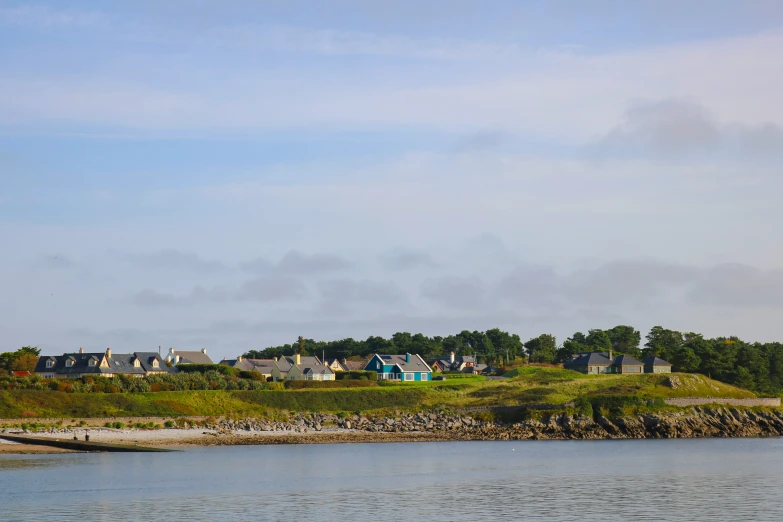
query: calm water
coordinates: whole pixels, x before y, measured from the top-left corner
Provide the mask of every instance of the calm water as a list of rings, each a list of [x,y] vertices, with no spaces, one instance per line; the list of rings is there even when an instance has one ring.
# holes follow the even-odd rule
[[[498,442],[310,445],[200,448],[169,454],[77,454],[18,456],[0,456],[0,520],[323,520],[327,521],[428,520],[460,521],[489,520],[699,520],[722,521],[750,520],[783,521],[783,439],[716,439],[708,440],[558,442]]]

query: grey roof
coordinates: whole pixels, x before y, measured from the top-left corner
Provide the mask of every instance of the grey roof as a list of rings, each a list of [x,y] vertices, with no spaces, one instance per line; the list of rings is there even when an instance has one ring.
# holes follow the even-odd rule
[[[272,368],[275,363],[274,359],[252,359],[248,358],[242,360],[245,361],[255,370],[261,371],[264,373],[270,373]]]
[[[582,354],[571,361],[567,361],[564,365],[565,367],[578,366],[610,366],[612,363],[607,356],[599,352],[589,352],[591,353]]]
[[[177,364],[183,363],[188,364],[214,364],[210,357],[205,353],[201,351],[182,351],[176,350],[172,353],[180,358]]]
[[[226,359],[222,360],[219,364],[242,370],[248,371],[253,369],[253,365],[245,359],[241,359],[231,359],[230,360]]]
[[[611,364],[614,366],[643,366],[642,362],[641,362],[634,358],[630,356],[626,355],[620,355],[615,357]]]
[[[366,361],[345,361],[343,364],[348,371],[361,371],[366,367],[367,363]]]
[[[384,365],[396,365],[404,372],[432,372],[431,368],[426,363],[418,354],[410,354],[410,362],[406,362],[406,354],[398,355],[386,355],[376,354],[372,357],[381,357]],[[367,364],[369,365],[369,360]]]
[[[35,369],[35,373],[53,373],[57,375],[104,374],[122,373],[127,374],[145,374],[149,372],[163,372],[167,373],[171,370],[166,365],[163,359],[155,352],[137,352],[126,354],[112,353],[110,358],[106,352],[96,353],[67,353],[60,356],[40,356]],[[45,365],[48,360],[54,361],[54,365],[51,369]],[[99,366],[105,357],[109,366],[103,367]],[[155,368],[152,363],[157,358],[159,366]],[[68,360],[72,360],[72,366],[67,366]],[[138,358],[140,366],[136,367],[135,362]],[[91,359],[95,361],[93,366],[89,366]]]
[[[651,356],[644,359],[644,366],[673,366],[668,362],[655,356]]]
[[[330,368],[322,363],[319,358],[311,356],[300,356],[300,360],[298,365],[295,365],[305,374],[319,374],[330,375],[335,373]],[[277,360],[278,368],[282,371],[289,371],[295,364],[295,356],[284,356]]]

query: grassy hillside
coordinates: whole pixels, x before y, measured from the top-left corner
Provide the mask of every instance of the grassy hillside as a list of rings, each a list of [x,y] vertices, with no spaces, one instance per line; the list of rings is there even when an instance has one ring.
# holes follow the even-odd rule
[[[588,376],[562,369],[534,367],[524,367],[510,372],[510,379],[499,381],[485,381],[480,378],[403,384],[369,388],[345,389],[317,389],[274,391],[203,391],[136,393],[70,393],[50,391],[16,390],[0,391],[0,418],[36,418],[167,417],[192,416],[259,416],[281,411],[363,412],[397,410],[478,408],[542,403],[561,404],[581,397],[636,396],[645,399],[698,396],[738,398],[753,398],[753,393],[697,375],[675,374],[675,388],[667,375],[622,375]]]

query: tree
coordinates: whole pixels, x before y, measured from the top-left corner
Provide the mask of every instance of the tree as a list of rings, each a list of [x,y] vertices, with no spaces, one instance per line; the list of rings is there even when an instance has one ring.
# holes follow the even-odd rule
[[[643,357],[656,356],[668,361],[671,361],[677,351],[683,343],[683,335],[677,331],[665,329],[660,326],[654,326],[646,336],[647,342],[643,351]]]
[[[29,346],[25,346],[13,352],[8,352],[0,353],[0,369],[7,371],[12,370],[22,370],[33,371],[37,362],[38,358],[40,354],[40,350],[36,347]],[[20,357],[24,357],[23,362],[16,366],[22,366],[18,368],[15,367],[16,362]],[[32,368],[27,369],[34,358],[35,362],[32,364]]]
[[[590,346],[593,351],[604,351],[608,352],[612,347],[612,343],[609,336],[605,331],[598,329],[591,329],[588,333],[586,340],[587,345]]]
[[[641,336],[640,332],[631,326],[623,325],[618,325],[606,331],[611,343],[614,352],[624,354],[630,355],[637,358],[641,357],[641,352],[640,347]]]
[[[572,355],[588,352],[592,349],[587,344],[586,336],[581,332],[576,332],[564,342],[562,347],[557,350],[557,362],[565,362],[571,359]]]
[[[529,354],[529,361],[537,363],[551,363],[555,362],[557,355],[557,346],[555,336],[548,334],[544,334],[532,339],[523,344]]]
[[[32,353],[27,352],[21,354],[15,358],[11,365],[11,370],[18,371],[26,371],[33,372],[37,364],[39,357]]]
[[[673,366],[673,370],[679,372],[693,372],[698,370],[701,360],[695,353],[693,349],[686,345],[679,347],[674,355],[673,359],[670,361]]]

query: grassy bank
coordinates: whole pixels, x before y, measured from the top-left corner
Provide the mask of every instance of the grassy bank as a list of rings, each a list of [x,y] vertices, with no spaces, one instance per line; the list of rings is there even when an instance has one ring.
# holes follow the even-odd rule
[[[478,408],[532,404],[561,404],[583,397],[638,397],[644,399],[699,396],[704,397],[753,398],[753,393],[697,375],[675,374],[675,386],[667,375],[622,375],[588,376],[562,369],[533,367],[524,367],[510,372],[510,379],[499,381],[485,381],[481,379],[459,379],[421,383],[409,383],[369,388],[345,389],[317,389],[269,391],[265,390],[245,391],[216,390],[140,393],[68,393],[55,391],[19,390],[0,391],[0,418],[92,418],[115,417],[245,416],[263,416],[282,411],[298,412],[367,412]]]

